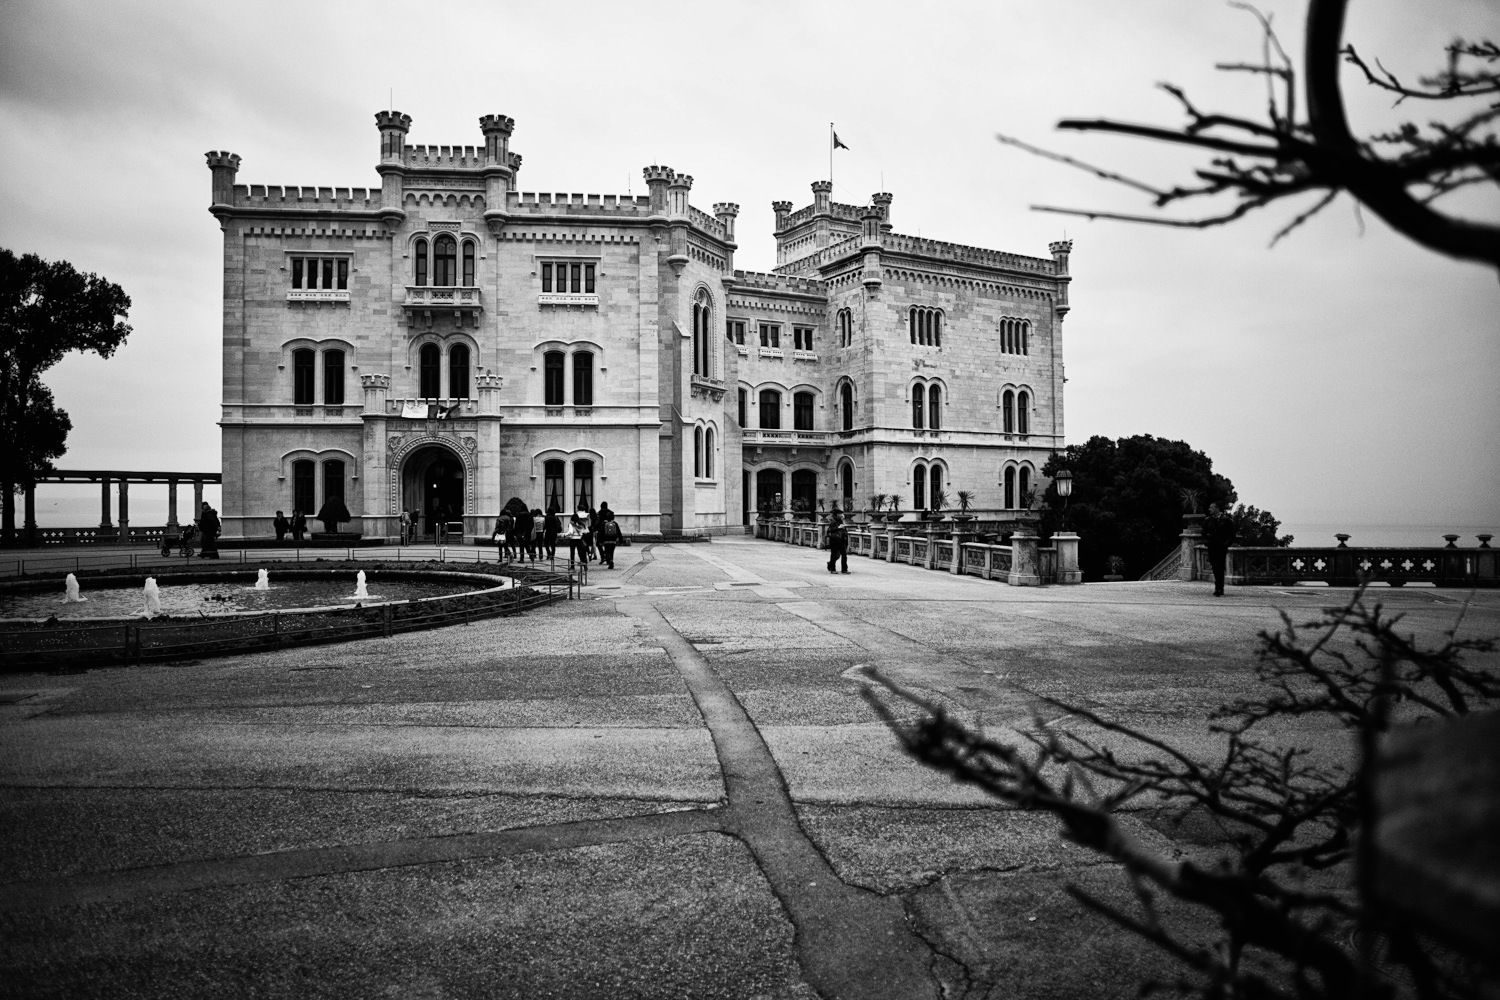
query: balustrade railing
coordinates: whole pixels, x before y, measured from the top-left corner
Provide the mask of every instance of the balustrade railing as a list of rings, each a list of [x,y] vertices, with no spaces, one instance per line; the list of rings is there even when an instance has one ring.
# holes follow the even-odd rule
[[[1231,547],[1226,566],[1227,581],[1237,584],[1289,584],[1317,582],[1335,586],[1352,586],[1364,581],[1399,587],[1413,582],[1445,587],[1500,586],[1500,549],[1443,547],[1337,547],[1319,548]],[[1194,579],[1212,579],[1205,545],[1195,549]]]

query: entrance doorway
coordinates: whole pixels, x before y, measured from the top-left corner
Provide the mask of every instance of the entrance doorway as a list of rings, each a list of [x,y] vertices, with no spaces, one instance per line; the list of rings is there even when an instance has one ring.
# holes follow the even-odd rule
[[[405,509],[415,508],[420,516],[415,529],[419,536],[434,537],[439,522],[461,519],[465,513],[465,478],[463,464],[453,453],[442,447],[433,446],[420,449],[407,459],[403,471],[402,503]]]

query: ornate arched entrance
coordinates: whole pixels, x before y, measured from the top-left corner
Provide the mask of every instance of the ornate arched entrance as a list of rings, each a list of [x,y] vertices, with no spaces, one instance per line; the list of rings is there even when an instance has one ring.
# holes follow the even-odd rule
[[[406,458],[402,467],[402,509],[416,509],[420,516],[417,529],[421,536],[432,536],[438,522],[458,520],[465,514],[465,465],[455,453],[439,445],[420,447]]]

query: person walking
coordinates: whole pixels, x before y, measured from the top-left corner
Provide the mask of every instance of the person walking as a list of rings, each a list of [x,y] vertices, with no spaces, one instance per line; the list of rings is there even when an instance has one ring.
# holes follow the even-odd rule
[[[829,556],[827,564],[829,574],[836,573],[836,563],[841,563],[841,569],[837,571],[848,575],[848,533],[843,516],[836,504],[833,508],[827,535]]]
[[[291,530],[294,542],[300,544],[304,539],[306,531],[306,516],[304,512],[296,508],[291,521]]]
[[[563,528],[556,503],[550,506],[543,523],[543,540],[548,562],[555,562],[557,538],[562,534]]]
[[[528,555],[534,563],[538,557],[542,542],[542,537],[545,520],[545,516],[540,508],[535,508],[531,510],[532,527],[528,542]]]
[[[1235,526],[1232,518],[1215,504],[1210,506],[1203,522],[1203,533],[1214,578],[1214,596],[1224,596],[1227,558],[1227,551],[1235,539]]]
[[[221,531],[221,524],[216,512],[206,500],[202,505],[198,525],[202,540],[202,549],[200,554],[202,558],[219,558],[216,541]]]
[[[273,523],[274,529],[276,533],[276,539],[279,543],[284,541],[287,534],[291,528],[291,523],[285,516],[283,510],[277,510]]]
[[[517,560],[525,558],[530,548],[530,542],[533,532],[533,516],[530,510],[523,509],[514,517],[513,538],[513,546]]]
[[[573,516],[569,530],[570,544],[576,551],[580,562],[587,564],[591,557],[592,535],[590,529],[590,513],[586,507],[580,507]]]
[[[496,520],[492,538],[497,544],[498,553],[500,561],[509,561],[512,556],[512,547],[514,540],[514,520],[511,514],[506,510],[502,509]]]
[[[599,547],[601,564],[607,568],[614,569],[614,555],[615,549],[621,538],[621,530],[615,518],[614,512],[609,508],[607,503],[601,503],[598,513],[599,523],[598,543]]]
[[[411,534],[412,524],[411,515],[408,510],[402,509],[400,516],[400,537],[399,544],[403,545],[408,544],[411,540]]]

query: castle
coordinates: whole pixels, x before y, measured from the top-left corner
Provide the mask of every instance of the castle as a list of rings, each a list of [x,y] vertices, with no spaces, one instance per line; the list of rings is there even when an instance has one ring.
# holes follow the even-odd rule
[[[703,534],[738,529],[763,502],[865,504],[873,493],[896,494],[902,508],[927,508],[935,491],[971,490],[978,509],[1014,509],[1023,504],[1049,454],[1063,445],[1062,321],[1067,309],[1069,242],[1052,243],[1049,260],[899,235],[891,222],[892,194],[876,193],[866,207],[835,203],[830,181],[813,182],[811,206],[774,202],[777,267],[769,274],[734,269],[736,204],[720,202],[708,215],[688,202],[694,178],[660,165],[645,168],[646,196],[523,193],[516,186],[522,158],[511,150],[512,118],[481,117],[482,146],[408,146],[410,115],[378,112],[380,188],[301,188],[235,184],[240,156],[211,151],[212,212],[224,230],[222,467],[225,537],[269,536],[276,510],[316,515],[327,501],[342,500],[354,519],[344,530],[395,539],[401,510],[421,510],[424,534],[437,518],[463,522],[465,536],[484,536],[508,498],[564,511],[608,501],[628,533]]]

